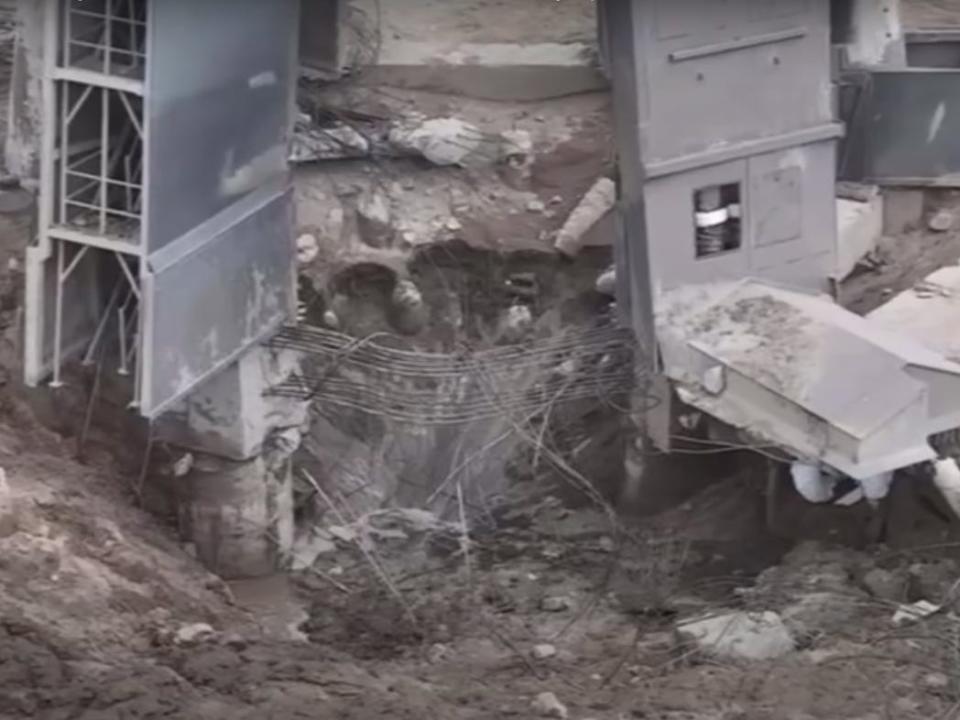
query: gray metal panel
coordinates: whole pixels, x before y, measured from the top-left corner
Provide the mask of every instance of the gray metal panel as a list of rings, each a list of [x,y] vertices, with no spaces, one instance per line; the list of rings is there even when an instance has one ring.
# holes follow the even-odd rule
[[[212,373],[220,369],[287,320],[293,302],[294,286],[294,255],[292,189],[247,208],[239,221],[189,255],[143,277],[143,293],[148,308],[144,331],[144,354],[145,358],[142,412],[146,417],[154,417]]]
[[[833,115],[830,70],[829,0],[783,0],[771,4],[750,0],[644,0],[638,4],[645,11],[639,62],[650,89],[641,114],[647,164],[765,137],[772,137],[830,123]]]
[[[147,170],[146,237],[149,253],[157,250],[236,202],[257,187],[286,173],[286,151],[290,120],[290,92],[294,83],[298,0],[161,0],[150,3],[147,94]]]
[[[909,69],[898,71],[877,71],[872,73],[869,87],[858,115],[863,120],[858,132],[863,134],[866,146],[863,161],[863,173],[866,179],[880,184],[960,186],[960,138],[955,131],[960,113],[960,70]]]
[[[301,0],[300,39],[300,63],[303,70],[318,72],[323,76],[337,77],[341,70],[341,34],[344,24],[345,0]]]

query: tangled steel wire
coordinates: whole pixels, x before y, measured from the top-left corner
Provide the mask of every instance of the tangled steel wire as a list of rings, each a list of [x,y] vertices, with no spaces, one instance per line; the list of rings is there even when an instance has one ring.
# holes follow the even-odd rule
[[[510,414],[527,415],[558,403],[591,397],[620,397],[631,387],[634,377],[631,333],[614,325],[568,331],[552,337],[523,344],[483,350],[464,349],[454,353],[429,353],[392,347],[383,334],[359,339],[318,327],[303,325],[284,329],[271,344],[300,351],[309,357],[305,372],[273,388],[272,393],[366,412],[390,419],[426,425],[459,424]]]

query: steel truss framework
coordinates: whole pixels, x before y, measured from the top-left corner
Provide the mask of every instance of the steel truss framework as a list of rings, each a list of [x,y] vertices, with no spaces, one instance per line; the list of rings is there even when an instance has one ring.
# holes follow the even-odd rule
[[[290,183],[285,160],[296,75],[297,0],[77,0],[37,0],[45,6],[43,125],[39,232],[36,245],[28,249],[24,379],[33,386],[49,378],[54,387],[63,383],[63,366],[69,359],[100,360],[131,379],[131,405],[152,418],[286,321],[292,313],[294,259]],[[211,284],[211,268],[224,273]]]

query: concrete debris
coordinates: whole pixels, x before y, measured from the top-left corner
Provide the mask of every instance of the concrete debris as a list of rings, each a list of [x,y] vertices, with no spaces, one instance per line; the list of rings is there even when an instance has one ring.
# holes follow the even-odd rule
[[[612,179],[602,177],[593,185],[570,215],[558,234],[555,244],[556,249],[565,255],[574,256],[582,249],[584,237],[606,214],[612,210],[616,202],[616,186]]]
[[[883,197],[878,195],[865,202],[841,199],[837,201],[837,224],[838,238],[836,264],[833,275],[838,279],[845,279],[856,269],[863,259],[876,251],[883,232]]]
[[[350,125],[342,123],[321,127],[312,125],[308,119],[301,118],[297,125],[291,145],[290,162],[295,163],[303,163],[332,160],[367,157],[371,155],[371,143],[366,137]]]
[[[838,198],[848,200],[864,203],[869,202],[880,194],[878,186],[846,181],[838,181],[836,184],[836,194]]]
[[[450,649],[447,645],[440,643],[434,643],[429,649],[427,654],[428,660],[431,664],[436,664],[448,658],[450,654]]]
[[[854,594],[843,594],[827,592],[815,592],[803,596],[781,611],[780,615],[790,632],[796,636],[811,635],[815,633],[832,633],[841,632],[860,616],[862,612],[861,598]]]
[[[960,468],[954,458],[946,458],[934,462],[933,482],[956,517],[960,518]]]
[[[189,452],[185,454],[172,464],[171,468],[173,477],[180,478],[184,477],[189,474],[193,467],[195,459],[193,454]]]
[[[616,268],[612,266],[599,276],[594,287],[600,293],[612,297],[616,296]]]
[[[455,217],[451,217],[446,221],[445,226],[446,230],[453,232],[458,232],[463,229],[462,223]]]
[[[335,312],[331,310],[326,310],[323,314],[323,323],[327,328],[335,330],[339,329],[341,325],[339,318]]]
[[[535,645],[532,650],[532,656],[538,660],[544,660],[556,656],[557,652],[556,647],[550,644],[546,643]]]
[[[298,263],[302,266],[311,264],[318,256],[320,252],[320,246],[317,237],[311,233],[303,233],[296,239],[297,257]]]
[[[518,129],[502,132],[501,137],[501,157],[513,167],[526,167],[532,165],[534,154],[534,146],[531,134],[527,131]]]
[[[560,596],[544,597],[540,604],[540,608],[547,612],[563,612],[569,610],[573,604],[568,597]]]
[[[428,317],[428,311],[421,292],[415,283],[407,278],[397,282],[392,294],[392,303],[395,316],[393,325],[401,332],[408,335],[414,335],[420,332],[426,324]]]
[[[530,201],[527,205],[527,211],[534,213],[542,213],[546,211],[546,206],[544,202],[538,199],[535,199]]]
[[[701,650],[715,657],[724,659],[753,661],[775,659],[793,652],[795,648],[793,636],[778,614],[770,611],[761,613],[736,612],[706,618],[687,621],[678,626],[677,632],[682,639],[695,643]]]
[[[502,339],[508,342],[518,342],[524,338],[532,326],[534,320],[531,309],[526,305],[516,304],[509,307],[501,323],[501,327],[500,331]]]
[[[956,220],[955,214],[951,210],[941,209],[929,217],[927,224],[929,229],[935,232],[946,232],[950,230],[954,227]]]
[[[376,248],[388,247],[392,244],[396,231],[391,222],[391,209],[389,199],[382,193],[374,191],[364,196],[358,204],[357,213],[360,239],[367,244]]]
[[[873,596],[885,600],[897,602],[902,601],[907,583],[905,577],[899,576],[892,572],[881,568],[873,568],[863,576],[863,583]]]
[[[291,566],[292,571],[301,571],[313,566],[319,556],[336,551],[337,545],[330,540],[315,534],[307,534],[297,539],[294,545]]]
[[[398,125],[391,130],[389,136],[390,143],[398,150],[404,153],[420,155],[437,166],[455,166],[466,167],[479,164],[489,164],[497,160],[499,139],[492,143],[479,128],[456,118],[436,118],[424,121],[415,121]]]
[[[555,694],[551,692],[543,692],[538,695],[532,704],[533,710],[541,717],[552,718],[556,718],[560,720],[566,720],[569,714],[565,705],[561,703]]]
[[[346,543],[352,543],[356,541],[358,537],[356,530],[350,527],[340,526],[332,526],[325,529],[333,536],[333,537]]]
[[[943,673],[936,672],[926,674],[923,678],[923,684],[928,689],[937,691],[947,689],[949,686],[949,679],[947,675]]]
[[[193,645],[213,639],[216,635],[216,631],[209,625],[204,623],[197,623],[189,625],[183,626],[176,631],[173,638],[175,644],[180,645]]]
[[[901,625],[905,623],[918,621],[937,613],[942,607],[925,600],[921,600],[908,605],[901,605],[893,615],[892,619],[893,625]]]

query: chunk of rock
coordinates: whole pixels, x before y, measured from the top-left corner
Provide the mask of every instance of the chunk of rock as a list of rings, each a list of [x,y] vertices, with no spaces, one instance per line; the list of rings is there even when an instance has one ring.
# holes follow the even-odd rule
[[[798,634],[808,634],[816,632],[841,632],[849,627],[862,613],[862,606],[859,596],[827,592],[815,592],[803,596],[795,602],[781,611],[781,618],[791,633]]]
[[[414,335],[420,332],[426,324],[428,317],[428,310],[421,292],[414,282],[405,279],[397,282],[392,295],[392,318],[394,326],[401,332],[407,335]]]
[[[181,627],[174,635],[174,642],[178,645],[191,645],[207,641],[215,637],[216,632],[210,625],[203,623],[196,623]]]
[[[677,632],[682,639],[694,643],[704,652],[721,659],[760,661],[778,658],[795,651],[795,642],[790,632],[779,615],[773,612],[754,613],[734,612],[726,614],[687,621],[678,626]]]
[[[535,659],[544,660],[556,656],[557,652],[556,647],[550,644],[541,644],[535,645],[532,650],[532,654]]]
[[[572,607],[572,603],[569,598],[562,596],[556,596],[552,597],[547,597],[543,598],[540,604],[541,609],[547,612],[562,612],[568,610]]]
[[[930,230],[937,232],[946,232],[952,229],[956,221],[954,213],[948,210],[939,210],[928,219],[928,226]]]
[[[597,292],[610,297],[616,297],[616,271],[615,267],[611,267],[599,276],[595,284],[595,288]]]
[[[555,248],[566,256],[574,256],[582,249],[585,235],[609,212],[613,209],[616,201],[616,184],[610,178],[602,177],[593,185],[570,215],[558,234],[555,243]]]
[[[873,596],[885,600],[900,602],[904,600],[903,596],[907,583],[905,578],[883,568],[873,568],[863,576],[863,583]]]
[[[357,213],[358,227],[361,240],[368,245],[378,248],[387,247],[391,244],[396,231],[391,222],[392,216],[390,202],[385,194],[378,192],[373,192],[363,196],[359,201],[357,207]]]
[[[421,122],[405,123],[392,129],[389,135],[389,141],[399,151],[410,154],[418,154],[437,166],[469,166],[497,160],[498,149],[495,145],[491,154],[485,146],[489,144],[484,135],[477,127],[456,118],[436,118]]]
[[[557,718],[560,720],[566,720],[569,714],[565,705],[561,703],[555,694],[551,692],[545,692],[539,694],[533,702],[532,706],[534,710],[540,717],[553,718]]]
[[[303,233],[296,239],[297,257],[298,263],[302,266],[311,264],[318,256],[320,251],[319,241],[316,236],[310,233]]]

